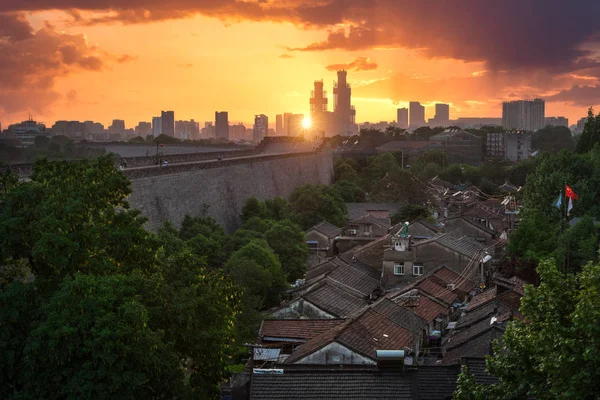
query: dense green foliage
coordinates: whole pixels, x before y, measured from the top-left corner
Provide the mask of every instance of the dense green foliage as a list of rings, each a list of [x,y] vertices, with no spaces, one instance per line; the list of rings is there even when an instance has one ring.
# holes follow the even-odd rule
[[[545,261],[539,264],[538,271],[541,282],[539,287],[526,287],[526,294],[521,303],[521,311],[525,318],[510,323],[503,337],[502,345],[496,344],[494,356],[488,359],[487,366],[490,373],[500,378],[500,383],[487,387],[480,387],[463,374],[460,378],[455,399],[521,399],[534,397],[538,399],[595,399],[600,389],[600,373],[598,369],[600,362],[599,319],[598,296],[600,292],[600,264],[590,262],[576,275],[560,273],[553,261]],[[478,396],[466,397],[470,391]]]
[[[125,199],[130,192],[129,183],[122,173],[114,168],[111,157],[104,157],[92,162],[70,163],[38,162],[29,182],[18,182],[11,176],[2,176],[0,183],[0,266],[5,270],[28,274],[30,279],[24,280],[3,276],[0,292],[0,399],[56,399],[219,398],[219,385],[225,376],[234,333],[233,328],[239,305],[239,291],[221,271],[206,267],[206,258],[197,256],[172,227],[166,226],[157,237],[143,229],[144,220],[138,212],[130,211]]]
[[[600,114],[594,116],[592,108],[590,108],[588,112],[588,117],[583,131],[578,140],[576,150],[579,153],[584,153],[588,152],[593,149],[596,145],[600,143]]]
[[[547,152],[555,154],[563,150],[573,151],[575,148],[575,141],[568,127],[560,126],[547,126],[534,133],[532,139],[532,148],[543,152]]]
[[[346,206],[343,198],[334,187],[322,185],[303,185],[295,189],[290,196],[289,203],[290,216],[292,220],[299,224],[302,228],[307,229],[325,220],[337,226],[343,226],[345,222]]]
[[[523,191],[523,208],[519,228],[513,233],[508,249],[510,256],[539,261],[547,257],[553,257],[561,268],[577,271],[587,262],[597,259],[596,249],[598,244],[599,231],[593,220],[600,220],[600,150],[596,149],[582,155],[563,151],[559,155],[544,154],[538,157],[536,171],[529,175]],[[564,196],[565,183],[569,184],[580,197],[574,201],[574,207],[567,219],[566,212],[567,200]],[[588,216],[572,227],[567,222],[568,218]],[[563,193],[563,203],[560,210],[553,205],[562,191]]]
[[[430,217],[430,213],[427,207],[423,206],[409,204],[401,208],[397,213],[392,216],[392,223],[394,224],[403,223],[407,221],[412,221],[420,219],[426,219]]]

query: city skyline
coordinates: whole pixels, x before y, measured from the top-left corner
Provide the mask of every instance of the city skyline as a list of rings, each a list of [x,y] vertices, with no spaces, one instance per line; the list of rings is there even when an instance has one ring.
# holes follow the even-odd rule
[[[435,103],[449,103],[452,117],[501,117],[502,103],[513,99],[545,98],[547,115],[564,115],[573,122],[585,115],[589,106],[600,105],[600,66],[594,18],[585,1],[564,8],[560,2],[535,1],[541,21],[533,20],[519,1],[506,1],[501,7],[471,0],[462,8],[443,1],[427,6],[413,2],[375,1],[368,7],[355,0],[341,4],[333,0],[316,4],[303,0],[296,2],[213,1],[200,4],[180,0],[168,5],[150,0],[136,2],[96,0],[84,4],[71,0],[25,1],[7,0],[0,5],[0,50],[7,58],[0,66],[0,120],[4,126],[27,119],[28,111],[45,124],[67,119],[100,121],[107,126],[116,118],[135,126],[139,121],[150,122],[155,110],[172,109],[184,120],[211,121],[215,110],[228,110],[232,120],[251,125],[257,112],[272,117],[287,112],[309,115],[307,100],[315,79],[323,79],[328,88],[335,79],[333,72],[339,69],[349,70],[357,122],[391,120],[399,108],[408,107],[408,102],[417,98],[426,108],[426,119],[433,117]],[[472,36],[464,37],[446,21],[472,26]],[[525,34],[525,25],[537,35]],[[491,36],[487,28],[492,24],[495,30]]]

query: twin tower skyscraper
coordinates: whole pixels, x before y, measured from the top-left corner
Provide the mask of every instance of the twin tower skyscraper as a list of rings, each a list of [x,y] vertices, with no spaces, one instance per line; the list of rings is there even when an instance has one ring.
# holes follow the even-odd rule
[[[347,71],[343,70],[337,72],[337,80],[333,85],[334,102],[333,111],[328,111],[328,102],[327,93],[324,89],[324,85],[323,80],[314,81],[314,89],[311,93],[310,101],[311,133],[318,136],[350,135],[356,134],[358,130],[355,122],[356,112],[355,108],[351,103],[351,89],[350,85],[347,81]]]

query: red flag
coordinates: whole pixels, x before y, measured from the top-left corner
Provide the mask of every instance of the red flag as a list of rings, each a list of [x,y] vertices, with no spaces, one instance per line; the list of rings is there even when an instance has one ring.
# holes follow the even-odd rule
[[[573,200],[577,200],[578,199],[578,195],[573,191],[574,190],[567,185],[566,184],[565,192],[565,196]]]

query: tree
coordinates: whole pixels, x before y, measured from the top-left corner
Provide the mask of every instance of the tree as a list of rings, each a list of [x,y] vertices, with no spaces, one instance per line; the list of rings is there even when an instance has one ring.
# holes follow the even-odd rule
[[[214,218],[206,216],[197,217],[193,218],[186,215],[183,220],[181,229],[179,233],[181,239],[185,241],[193,253],[199,257],[203,258],[211,267],[216,267],[221,266],[225,263],[227,255],[225,249],[227,237],[222,227],[218,224]]]
[[[465,165],[463,171],[464,180],[470,184],[473,185],[478,186],[481,182],[483,176],[481,168],[468,165]]]
[[[289,282],[294,282],[305,275],[307,266],[308,250],[306,242],[306,236],[300,227],[288,220],[284,220],[273,224],[265,234],[266,241],[278,257],[281,263],[282,269]]]
[[[254,197],[249,197],[246,201],[242,209],[242,213],[241,218],[244,223],[249,219],[253,217],[257,217],[262,219],[271,217],[269,210],[264,202],[259,200]]]
[[[560,126],[546,126],[533,134],[532,141],[532,148],[544,152],[556,154],[563,150],[573,151],[575,148],[575,142],[571,133],[568,127]]]
[[[596,144],[600,142],[600,113],[598,116],[594,116],[593,110],[591,107],[588,111],[588,117],[584,129],[579,138],[577,144],[576,151],[581,154],[588,152],[593,149]]]
[[[494,343],[494,354],[487,362],[487,368],[491,374],[499,378],[500,382],[489,387],[477,387],[490,399],[521,399],[534,397],[538,399],[594,399],[600,389],[600,377],[597,366],[600,362],[600,328],[597,323],[600,318],[600,310],[597,305],[600,288],[600,264],[588,263],[578,275],[562,274],[553,261],[543,261],[538,267],[540,287],[527,286],[521,302],[521,311],[524,318],[509,323],[501,343]]]
[[[355,169],[346,162],[342,163],[336,164],[335,169],[335,180],[336,182],[344,180],[352,182],[358,181],[359,176]]]
[[[276,220],[281,220],[287,218],[289,213],[289,205],[287,201],[283,198],[279,196],[265,200],[265,204],[269,212],[270,218]]]
[[[480,388],[477,384],[474,376],[469,373],[467,366],[463,365],[461,368],[461,372],[458,377],[456,390],[453,394],[452,400],[483,400],[487,398],[484,395],[484,389]]]
[[[349,203],[360,202],[366,202],[366,193],[357,183],[350,181],[344,180],[336,182],[334,186],[337,191],[345,202],[351,202]]]
[[[21,182],[8,175],[0,177],[0,271],[14,265],[36,277],[25,282],[20,279],[6,279],[0,285],[0,398],[12,399],[37,398],[59,399],[68,398],[167,398],[214,399],[220,396],[220,384],[226,375],[227,357],[231,350],[234,321],[239,308],[239,291],[221,270],[208,270],[203,260],[192,253],[173,226],[165,225],[157,237],[143,229],[143,219],[128,207],[129,182],[114,166],[111,157],[103,157],[97,160],[77,163],[37,162],[30,182]]]
[[[290,210],[292,214],[291,219],[300,225],[303,229],[307,229],[324,220],[341,227],[345,222],[346,206],[343,199],[334,187],[319,185],[305,185],[296,188],[292,193],[290,197]]]
[[[453,164],[440,173],[440,178],[453,184],[457,184],[463,182],[464,178],[461,166],[458,164]]]
[[[394,224],[403,223],[407,221],[414,221],[418,219],[426,219],[430,217],[430,213],[428,209],[424,206],[408,204],[400,209],[397,213],[392,216],[392,223]]]

